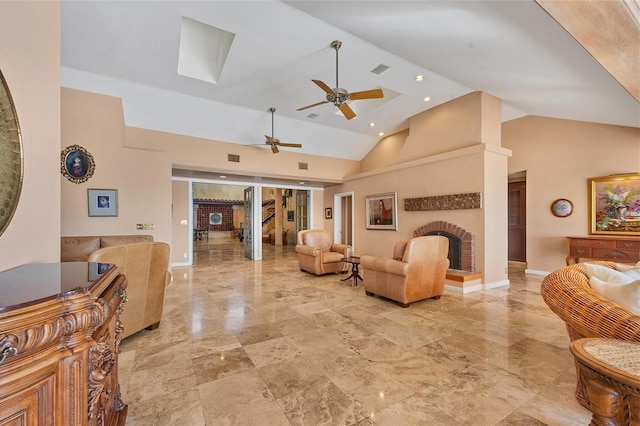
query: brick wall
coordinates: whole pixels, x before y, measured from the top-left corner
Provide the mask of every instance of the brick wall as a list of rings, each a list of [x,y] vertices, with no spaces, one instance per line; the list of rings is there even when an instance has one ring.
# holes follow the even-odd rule
[[[233,206],[229,204],[198,204],[197,213],[196,217],[197,223],[196,225],[198,229],[203,229],[213,231],[234,231],[233,216]],[[222,222],[217,225],[209,224],[210,213],[220,213],[222,217]]]

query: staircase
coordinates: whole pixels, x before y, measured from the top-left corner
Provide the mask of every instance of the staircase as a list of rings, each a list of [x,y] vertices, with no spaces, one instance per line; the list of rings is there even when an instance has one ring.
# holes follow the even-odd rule
[[[275,200],[266,200],[262,206],[262,220],[263,234],[265,230],[264,228],[271,222],[272,222],[275,217]]]

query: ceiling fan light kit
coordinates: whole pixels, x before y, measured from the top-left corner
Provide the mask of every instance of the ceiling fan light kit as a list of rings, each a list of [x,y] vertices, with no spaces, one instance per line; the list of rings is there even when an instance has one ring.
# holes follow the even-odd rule
[[[339,67],[338,56],[338,51],[342,45],[342,41],[336,40],[331,43],[336,52],[336,83],[335,88],[331,88],[325,83],[320,80],[313,80],[311,81],[325,91],[326,95],[326,100],[302,107],[296,110],[299,111],[318,106],[323,104],[330,103],[338,107],[345,117],[349,120],[357,116],[349,106],[347,102],[357,100],[380,98],[384,97],[382,89],[375,89],[351,93],[344,89],[339,87],[338,72]]]

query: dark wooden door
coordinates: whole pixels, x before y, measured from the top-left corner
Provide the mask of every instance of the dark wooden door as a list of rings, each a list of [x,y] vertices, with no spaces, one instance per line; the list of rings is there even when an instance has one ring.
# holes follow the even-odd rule
[[[526,262],[526,182],[515,182],[508,184],[508,260],[513,261]]]

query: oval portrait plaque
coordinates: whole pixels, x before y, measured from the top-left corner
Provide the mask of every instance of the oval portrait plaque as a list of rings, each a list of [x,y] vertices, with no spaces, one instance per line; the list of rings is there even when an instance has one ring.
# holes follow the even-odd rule
[[[64,149],[61,153],[61,173],[69,180],[77,184],[85,182],[94,175],[95,165],[93,156],[84,148],[78,145],[73,145]]]
[[[21,135],[17,116],[8,86],[0,70],[0,236],[6,230],[15,212],[21,192],[23,177],[23,155]]]

